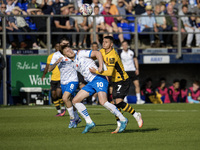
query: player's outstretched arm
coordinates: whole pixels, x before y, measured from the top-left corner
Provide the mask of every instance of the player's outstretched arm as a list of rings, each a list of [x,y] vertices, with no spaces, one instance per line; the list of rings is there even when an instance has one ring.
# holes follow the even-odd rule
[[[42,81],[44,77],[45,78],[46,73],[47,74],[49,66],[49,64],[46,64],[46,66],[43,73],[42,77]]]
[[[92,57],[98,58],[97,59],[99,63],[99,65],[98,72],[100,72],[100,74],[103,70],[103,59],[102,54],[98,51],[92,51],[91,56]]]
[[[50,65],[48,71],[50,72],[55,68],[57,64],[61,62],[63,58],[61,57],[52,65]]]
[[[89,68],[90,72],[96,74],[98,74],[104,76],[112,76],[114,68],[113,66],[109,66],[109,68],[107,65],[107,70],[100,73],[99,71],[92,67],[93,68]]]

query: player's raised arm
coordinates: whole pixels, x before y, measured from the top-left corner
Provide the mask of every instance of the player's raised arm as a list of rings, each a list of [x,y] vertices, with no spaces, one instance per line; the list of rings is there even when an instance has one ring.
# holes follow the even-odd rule
[[[60,57],[54,64],[49,66],[48,71],[51,72],[56,66],[56,65],[62,61],[63,57]]]

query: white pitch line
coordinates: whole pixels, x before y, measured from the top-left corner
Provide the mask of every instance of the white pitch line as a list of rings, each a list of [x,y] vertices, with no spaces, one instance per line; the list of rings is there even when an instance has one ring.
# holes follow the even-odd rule
[[[2,110],[18,110],[27,109],[25,110],[29,109],[31,110],[32,109],[55,109],[55,107],[37,107],[31,106],[29,107],[23,107],[25,108],[21,107],[8,107],[0,108],[0,112]],[[154,109],[156,110],[152,109],[137,109],[137,111],[145,111],[143,112],[147,111],[151,111],[154,112],[152,111],[159,112],[197,112],[200,110],[170,110]],[[89,110],[99,110],[104,111],[108,109],[103,108],[86,108]]]

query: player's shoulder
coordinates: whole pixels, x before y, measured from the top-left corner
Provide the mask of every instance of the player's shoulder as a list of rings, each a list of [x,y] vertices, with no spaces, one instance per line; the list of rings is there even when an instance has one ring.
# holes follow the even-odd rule
[[[48,58],[49,59],[51,59],[53,57],[54,53],[53,53],[49,55]]]
[[[101,53],[105,52],[105,50],[103,48],[99,50]]]

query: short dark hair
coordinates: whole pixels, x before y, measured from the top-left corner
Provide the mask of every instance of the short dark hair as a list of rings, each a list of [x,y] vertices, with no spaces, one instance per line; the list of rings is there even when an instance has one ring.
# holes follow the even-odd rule
[[[184,7],[188,8],[188,5],[183,5],[182,8],[183,10]]]
[[[99,7],[100,6],[96,5],[95,4],[94,9],[97,8],[99,9]]]
[[[128,43],[128,41],[124,40],[124,41],[123,40],[121,44],[125,43],[125,42]]]
[[[114,42],[114,38],[111,36],[105,36],[104,39],[108,39],[113,43]]]
[[[97,42],[93,42],[92,45],[96,44],[97,45],[99,44]]]
[[[159,81],[162,82],[162,81],[166,81],[167,80],[163,77],[161,77]]]
[[[61,45],[60,52],[62,54],[63,54],[63,50],[67,47],[70,47],[70,44],[63,44],[65,45]]]
[[[61,41],[66,41],[70,42],[71,41],[67,38],[62,38],[60,41],[61,44],[63,42]]]
[[[199,87],[200,85],[200,81],[198,80],[194,80],[193,83],[194,84],[198,85]]]
[[[174,78],[173,83],[180,82],[179,79],[175,79]]]

